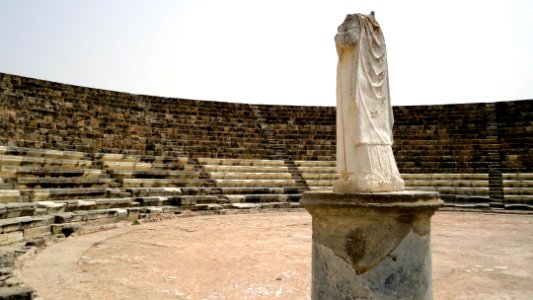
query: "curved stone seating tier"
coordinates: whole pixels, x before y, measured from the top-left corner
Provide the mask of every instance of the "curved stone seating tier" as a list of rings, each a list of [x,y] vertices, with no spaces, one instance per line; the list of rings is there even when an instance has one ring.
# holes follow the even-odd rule
[[[187,170],[183,170],[184,166],[173,165],[174,169],[146,169],[124,170],[110,170],[109,172],[113,177],[121,179],[128,178],[162,178],[183,179],[196,178],[200,175],[195,171],[193,166],[186,166]]]
[[[149,171],[152,169],[160,169],[176,171],[183,171],[185,172],[194,170],[194,166],[181,163],[159,163],[139,162],[135,162],[123,161],[125,162],[117,161],[106,161],[102,163],[103,168],[117,174],[121,172],[136,172]]]
[[[0,155],[11,155],[18,156],[23,155],[26,157],[36,157],[57,158],[79,160],[83,158],[87,155],[83,152],[65,151],[51,150],[39,149],[25,148],[5,146],[0,146]]]
[[[505,203],[517,203],[528,204],[533,205],[533,173],[502,173],[503,180],[504,200]]]
[[[3,166],[29,166],[52,167],[70,168],[89,167],[92,165],[92,162],[88,160],[59,159],[53,159],[37,157],[32,157],[8,155],[0,155],[0,164]]]
[[[100,170],[94,169],[93,163],[84,153],[63,151],[33,149],[10,147],[3,147],[0,150],[5,155],[0,155],[0,176],[2,179],[4,188],[8,187],[12,189],[44,188],[65,187],[87,188],[102,187],[115,187],[118,185],[115,179],[109,178],[108,174]]]
[[[33,188],[68,187],[87,187],[91,188],[100,187],[116,187],[120,185],[115,179],[111,178],[80,178],[58,177],[49,178],[27,177],[19,177],[14,185],[14,188],[26,189],[27,188]]]
[[[415,174],[403,173],[402,177],[408,190],[421,190],[438,191],[446,200],[451,201],[467,202],[471,201],[476,202],[489,202],[489,187],[488,174],[482,173],[446,173],[424,174]],[[334,182],[338,177],[336,170],[334,161],[295,161],[295,165],[302,174],[311,190],[331,190]]]
[[[202,165],[205,172],[208,172],[214,176],[215,172],[222,174],[227,173],[284,173],[288,171],[288,168],[284,165],[271,166],[271,165],[264,166],[260,165]]]
[[[133,187],[174,187],[197,186],[210,186],[209,182],[203,179],[180,179],[158,178],[125,178],[118,180],[121,182],[121,186],[126,188]]]
[[[48,235],[51,233],[50,224],[52,224],[54,220],[53,216],[24,216],[0,220],[0,245],[7,245],[12,243],[21,241],[25,239],[29,239],[40,235],[39,232],[43,235]]]
[[[283,160],[234,159],[198,158],[198,160],[208,174],[209,178],[214,181],[216,187],[220,189],[221,195],[230,203],[241,203],[286,202],[297,202],[301,197],[301,193],[286,164]]]
[[[298,160],[294,162],[302,176],[305,179],[310,190],[331,190],[334,182],[338,176],[336,172],[336,161],[312,161]]]
[[[276,160],[254,159],[228,159],[206,158],[198,158],[198,162],[204,166],[235,166],[283,166],[285,165],[284,161],[280,160]]]
[[[17,166],[3,165],[3,162],[0,162],[0,177],[16,177],[17,175],[38,176],[43,176],[47,175],[53,177],[76,177],[93,178],[102,176],[102,170],[94,169],[85,169],[72,167],[70,168],[46,167],[39,167],[41,166],[33,167],[21,167]]]
[[[23,196],[20,190],[16,189],[0,189],[0,203],[19,202],[24,202],[29,201],[28,197],[27,196]]]
[[[283,179],[280,180],[276,179],[214,179],[215,183],[217,187],[267,187],[290,186],[295,186],[296,184],[294,180],[290,179],[285,180]]]
[[[129,155],[125,154],[105,153],[97,153],[92,156],[96,160],[108,163],[115,162],[133,162],[156,163],[167,163],[186,164],[190,161],[188,157],[178,157],[164,156],[142,155]]]
[[[100,197],[119,197],[124,195],[120,188],[53,188],[51,189],[29,189],[21,190],[21,193],[28,195],[31,201],[41,201],[45,200],[47,201],[71,199],[88,199]]]
[[[443,199],[448,202],[489,202],[489,187],[488,174],[480,173],[435,173],[433,174],[402,174],[407,190],[419,190],[438,191]]]

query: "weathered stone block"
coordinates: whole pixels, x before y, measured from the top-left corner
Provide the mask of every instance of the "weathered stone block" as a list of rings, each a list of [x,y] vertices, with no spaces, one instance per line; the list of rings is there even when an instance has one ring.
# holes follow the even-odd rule
[[[0,245],[6,245],[17,242],[21,241],[24,239],[23,232],[21,231],[15,231],[11,232],[5,233],[0,233]]]
[[[42,236],[50,235],[51,233],[51,229],[49,225],[45,226],[44,226],[29,228],[23,230],[23,235],[25,239],[29,239]]]

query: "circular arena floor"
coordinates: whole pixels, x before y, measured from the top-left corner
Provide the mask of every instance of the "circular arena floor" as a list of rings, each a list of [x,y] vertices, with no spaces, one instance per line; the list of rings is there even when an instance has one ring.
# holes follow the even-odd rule
[[[311,279],[311,217],[305,212],[205,216],[174,219],[161,222],[127,227],[69,238],[47,248],[27,262],[19,272],[21,279],[38,292],[42,299],[289,299],[309,299]],[[450,212],[437,212],[432,221],[433,284],[435,299],[533,299],[533,215]]]

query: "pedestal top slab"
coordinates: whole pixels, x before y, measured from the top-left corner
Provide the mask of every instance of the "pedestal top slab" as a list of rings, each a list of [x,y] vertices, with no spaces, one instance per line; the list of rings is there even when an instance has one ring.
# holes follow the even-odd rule
[[[328,192],[305,192],[300,202],[305,207],[327,206],[332,207],[353,207],[398,208],[402,207],[421,208],[432,208],[436,209],[444,203],[440,198],[438,192],[426,191],[411,191],[391,192],[369,193],[355,193],[351,194]]]

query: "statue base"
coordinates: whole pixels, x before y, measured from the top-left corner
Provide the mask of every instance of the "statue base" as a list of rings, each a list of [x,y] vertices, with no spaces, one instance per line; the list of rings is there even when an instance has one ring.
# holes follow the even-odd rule
[[[430,218],[443,203],[437,192],[425,192],[403,191],[402,192],[345,194],[328,192],[308,192],[304,193],[301,203],[312,216],[313,229],[312,270],[312,299],[432,299],[430,233]]]

